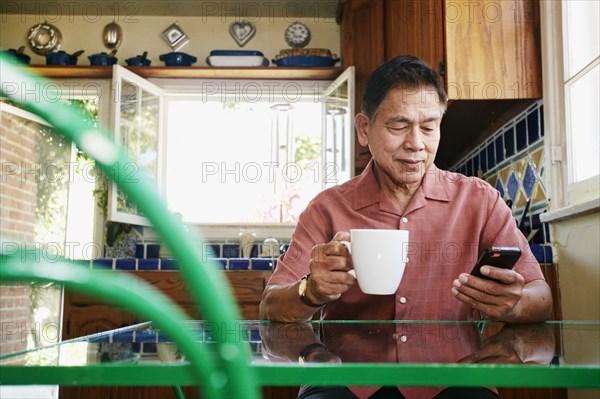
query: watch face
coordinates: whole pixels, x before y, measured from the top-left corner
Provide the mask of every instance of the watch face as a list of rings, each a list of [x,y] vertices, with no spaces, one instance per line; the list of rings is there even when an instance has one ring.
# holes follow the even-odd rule
[[[288,27],[285,32],[285,39],[287,44],[291,47],[298,48],[306,46],[309,42],[311,38],[311,33],[307,26],[299,22],[295,22]]]

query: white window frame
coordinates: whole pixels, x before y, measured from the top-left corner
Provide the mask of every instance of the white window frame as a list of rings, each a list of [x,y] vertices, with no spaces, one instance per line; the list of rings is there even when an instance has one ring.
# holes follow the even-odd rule
[[[570,160],[569,141],[567,125],[568,120],[566,92],[567,82],[565,82],[564,66],[563,21],[562,1],[540,1],[544,105],[544,111],[546,167],[548,172],[548,190],[552,199],[549,203],[550,212],[544,215],[543,221],[547,222],[599,209],[600,199],[600,175],[578,182],[570,182]],[[588,70],[598,59],[583,69]]]
[[[216,79],[200,79],[196,78],[184,79],[163,78],[146,80],[121,67],[114,67],[113,74],[113,90],[118,89],[119,79],[124,78],[153,93],[160,93],[160,102],[161,116],[159,139],[159,166],[157,182],[161,188],[166,186],[164,169],[166,160],[165,155],[168,142],[164,137],[168,123],[167,116],[164,112],[166,103],[172,98],[191,97],[199,96],[205,98],[209,95],[203,91],[203,84],[210,84],[211,88],[220,87],[228,81]],[[349,168],[350,179],[354,174],[354,132],[353,128],[354,80],[355,74],[354,67],[349,67],[335,81],[309,80],[269,80],[265,86],[268,90],[272,90],[274,84],[288,84],[292,82],[302,89],[303,93],[313,95],[321,101],[340,101],[326,97],[335,97],[337,88],[344,84],[348,85],[348,91],[350,111],[348,117],[351,125],[349,145],[344,148],[346,163]],[[211,239],[237,239],[240,230],[250,230],[256,232],[258,238],[265,237],[290,238],[296,223],[268,223],[266,224],[195,224],[189,227],[198,228],[202,236]],[[122,214],[115,218],[116,191],[113,184],[109,198],[109,220],[146,226],[150,226],[148,221],[142,216]],[[119,109],[119,99],[115,97],[113,103],[112,127],[118,140],[120,132],[118,115]],[[239,84],[251,83],[250,87],[256,84],[260,84],[262,80],[252,79],[238,79]],[[150,239],[153,237],[152,229],[146,229],[144,235]],[[252,92],[243,92],[247,95],[257,94]]]

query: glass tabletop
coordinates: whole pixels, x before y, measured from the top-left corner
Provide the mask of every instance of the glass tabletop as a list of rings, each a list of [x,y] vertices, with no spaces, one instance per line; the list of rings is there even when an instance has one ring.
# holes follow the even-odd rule
[[[456,385],[457,378],[465,385],[565,387],[600,388],[600,321],[562,321],[515,325],[491,322],[451,321],[315,321],[304,323],[278,323],[262,321],[240,321],[225,328],[216,323],[190,321],[188,325],[205,351],[217,350],[216,340],[224,335],[246,344],[252,366],[261,385],[329,384],[352,385],[391,385],[406,384],[422,386]],[[148,322],[66,341],[37,349],[0,356],[1,384],[118,385],[185,385],[195,385],[185,358],[167,336]]]

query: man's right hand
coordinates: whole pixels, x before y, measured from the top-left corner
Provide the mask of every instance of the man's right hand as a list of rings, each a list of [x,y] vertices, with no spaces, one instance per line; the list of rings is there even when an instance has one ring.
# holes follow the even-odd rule
[[[306,292],[307,298],[314,303],[324,303],[336,300],[353,285],[356,283],[356,278],[347,272],[353,268],[351,255],[346,247],[341,241],[350,241],[350,232],[338,232],[329,243],[315,245],[312,249],[310,263],[311,275],[308,281],[309,285]]]

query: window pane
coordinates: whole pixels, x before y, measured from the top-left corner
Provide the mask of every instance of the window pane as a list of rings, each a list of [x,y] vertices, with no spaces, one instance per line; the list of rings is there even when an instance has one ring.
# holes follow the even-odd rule
[[[159,105],[159,97],[142,89],[134,83],[123,81],[121,97],[120,116],[120,132],[124,145],[135,162],[126,166],[127,172],[126,178],[131,179],[137,178],[139,170],[143,170],[151,176],[156,178],[157,172]],[[117,195],[117,211],[141,215],[135,204],[125,196],[120,189]]]
[[[593,69],[575,81],[571,85],[567,85],[567,124],[570,149],[571,169],[570,177],[572,182],[578,182],[599,174],[599,165],[598,148],[600,148],[599,138],[600,124],[598,111],[600,107],[600,66],[596,65]]]
[[[309,200],[322,189],[318,168],[321,156],[322,104],[317,102],[296,102],[292,104],[284,104],[265,102],[247,103],[236,101],[227,102],[186,99],[182,100],[169,100],[167,108],[167,197],[170,208],[175,212],[181,213],[184,221],[192,223],[271,223],[294,222]]]
[[[563,1],[563,12],[564,20],[563,24],[564,32],[565,64],[565,80],[569,79],[591,62],[600,54],[600,33],[599,29],[600,9],[600,1],[596,0],[570,0],[568,1]]]

